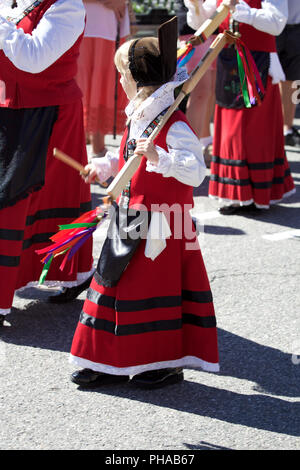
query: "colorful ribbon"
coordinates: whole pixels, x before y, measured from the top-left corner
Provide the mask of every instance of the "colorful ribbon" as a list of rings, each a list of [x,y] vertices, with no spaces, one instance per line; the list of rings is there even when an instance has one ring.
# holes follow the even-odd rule
[[[250,108],[255,105],[261,105],[261,98],[260,94],[263,95],[265,94],[265,89],[263,84],[258,70],[256,64],[250,51],[244,43],[239,39],[237,39],[236,44],[237,57],[238,69],[240,78],[242,94],[246,108]]]
[[[100,206],[95,209],[84,214],[69,224],[59,225],[59,231],[49,239],[54,243],[40,250],[35,251],[40,255],[45,255],[42,259],[44,266],[39,280],[39,284],[43,284],[49,271],[52,262],[54,258],[61,255],[65,255],[59,268],[60,270],[64,269],[66,265],[85,242],[91,237],[93,233],[103,221],[108,214]],[[72,265],[71,267],[70,274],[72,271]]]
[[[177,50],[177,66],[181,67],[185,66],[188,61],[190,60],[193,55],[195,51],[195,48],[190,43],[186,43],[185,46]]]

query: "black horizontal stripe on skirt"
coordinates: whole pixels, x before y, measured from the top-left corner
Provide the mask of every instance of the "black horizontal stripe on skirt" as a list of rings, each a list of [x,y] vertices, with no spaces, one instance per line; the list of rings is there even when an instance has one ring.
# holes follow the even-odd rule
[[[167,308],[178,307],[182,305],[182,301],[190,301],[200,303],[208,303],[212,302],[212,295],[211,291],[197,291],[183,290],[181,296],[163,296],[134,300],[117,300],[115,297],[100,293],[89,287],[87,294],[87,299],[92,302],[100,306],[111,308],[119,312],[126,312],[139,311],[160,308]]]
[[[67,218],[74,219],[78,217],[82,214],[86,212],[91,210],[91,201],[87,202],[81,203],[79,207],[67,208],[54,208],[41,210],[32,215],[28,216],[26,220],[26,226],[29,226],[33,224],[37,221],[48,219],[63,218]]]
[[[114,297],[105,295],[98,292],[90,288],[88,289],[87,295],[87,299],[96,304],[111,308],[119,312],[126,312],[139,311],[157,308],[169,308],[181,306],[181,296],[172,296],[154,297],[145,299],[135,300],[118,300]]]
[[[79,322],[83,325],[87,326],[96,330],[104,331],[119,336],[124,336],[156,332],[177,330],[181,329],[184,324],[187,324],[204,328],[214,328],[216,325],[216,320],[214,316],[201,317],[191,314],[183,314],[181,318],[153,321],[122,325],[116,325],[116,323],[102,318],[96,318],[84,312],[82,312],[80,316]]]
[[[256,189],[266,189],[270,188],[275,184],[284,184],[284,179],[290,175],[290,170],[291,169],[287,168],[283,177],[276,177],[271,180],[272,181],[258,182],[254,182],[247,178],[248,179],[236,179],[225,177],[220,177],[216,175],[212,174],[210,177],[211,181],[213,181],[226,185],[226,184],[230,185],[239,186],[245,186],[252,185],[250,186]]]
[[[82,203],[79,208],[56,208],[43,210],[39,211],[33,215],[28,216],[26,220],[26,226],[29,226],[35,223],[36,221],[41,220],[60,218],[74,219],[78,217],[82,214],[90,210],[91,210],[91,201],[86,203]],[[24,230],[10,229],[0,229],[0,240],[13,241],[23,241],[22,250],[29,249],[32,245],[40,243],[51,243],[50,237],[54,235],[59,230],[57,226],[57,230],[53,232],[47,232],[34,234],[30,239],[23,240],[24,236]],[[0,255],[0,266],[11,267],[16,267],[20,265],[20,256]]]
[[[208,303],[213,301],[211,300],[213,300],[211,291],[199,291],[183,290],[182,293],[182,300],[187,301],[189,301],[201,303]]]
[[[183,313],[182,317],[169,320],[164,320],[145,322],[135,324],[117,325],[111,321],[95,317],[82,311],[79,322],[97,330],[105,331],[120,336],[134,334],[182,329],[183,324],[187,324],[204,328],[211,328],[216,326],[216,321],[215,316],[211,315],[202,317],[189,313]],[[211,291],[196,291],[182,290],[182,296],[173,296],[155,297],[137,300],[117,300],[115,297],[100,293],[89,287],[87,294],[87,299],[96,305],[106,307],[114,310],[118,312],[134,312],[159,308],[165,308],[182,307],[182,301],[188,301],[200,303],[210,303],[212,299]]]
[[[18,267],[20,264],[20,257],[18,256],[12,256],[4,255],[0,255],[0,266],[9,267]]]
[[[278,158],[273,161],[269,162],[260,162],[250,163],[245,160],[241,160],[222,158],[218,156],[212,156],[212,162],[226,166],[244,167],[248,167],[251,170],[265,170],[274,168],[275,164],[279,166],[284,165],[284,159],[282,158]]]
[[[0,238],[1,240],[18,241],[22,241],[24,236],[24,232],[23,230],[5,229],[0,229]]]

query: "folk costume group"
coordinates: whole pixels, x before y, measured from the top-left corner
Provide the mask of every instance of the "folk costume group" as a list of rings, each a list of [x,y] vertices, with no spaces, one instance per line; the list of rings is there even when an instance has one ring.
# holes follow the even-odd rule
[[[0,10],[0,78],[7,88],[0,110],[1,193],[4,197],[0,212],[0,254],[2,314],[9,312],[15,290],[38,280],[42,268],[35,249],[42,247],[64,217],[68,217],[72,208],[74,219],[90,202],[89,184],[97,177],[102,182],[115,175],[134,153],[142,156],[140,166],[114,204],[108,232],[83,307],[72,343],[70,361],[81,368],[71,375],[71,380],[82,387],[92,387],[129,381],[137,387],[153,389],[182,381],[185,366],[213,372],[219,371],[219,364],[216,323],[212,294],[196,233],[189,211],[193,206],[193,188],[202,184],[206,170],[199,141],[182,111],[175,111],[152,143],[147,139],[174,100],[174,91],[188,78],[184,69],[177,71],[177,18],[160,26],[157,37],[128,40],[116,51],[115,62],[129,103],[126,109],[127,125],[117,155],[110,152],[85,166],[89,173],[85,180],[52,158],[54,145],[86,165],[86,157],[80,92],[74,80],[78,50],[84,28],[84,11],[80,0],[46,0],[32,2],[24,8],[21,1]],[[230,101],[224,85],[216,110],[214,152],[209,193],[231,207],[250,205],[267,208],[295,190],[284,151],[279,89],[275,83],[279,66],[276,60],[274,36],[283,29],[287,16],[285,0],[248,0],[239,4],[231,16],[240,26],[240,31],[258,63],[267,61],[265,84],[266,92],[261,105],[248,109],[243,107],[235,94]],[[92,272],[91,243],[80,248],[70,272],[60,272],[55,263],[49,273],[50,279],[62,282],[67,289],[62,292],[62,301],[74,298],[89,279]],[[208,12],[208,17],[220,2],[206,0],[195,12],[195,2],[186,2],[192,27],[197,28]],[[222,84],[227,83],[225,61],[233,59],[228,50],[221,58],[219,75]],[[68,295],[70,283],[75,283],[79,288]],[[226,21],[220,28],[229,28]]]

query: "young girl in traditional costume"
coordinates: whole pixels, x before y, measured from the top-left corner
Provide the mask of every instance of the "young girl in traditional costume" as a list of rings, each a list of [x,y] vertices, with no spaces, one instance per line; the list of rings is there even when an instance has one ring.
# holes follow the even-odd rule
[[[77,59],[85,22],[85,11],[81,0],[21,0],[17,1],[1,1],[0,13],[0,233],[0,326],[4,324],[5,315],[10,313],[15,291],[26,286],[38,285],[41,268],[40,256],[35,252],[49,243],[49,237],[57,232],[58,225],[69,222],[88,210],[91,204],[90,190],[75,171],[53,157],[53,148],[57,147],[85,166],[87,160],[82,109],[81,92],[75,80]],[[48,278],[51,283],[55,282],[64,289],[58,296],[52,296],[52,301],[61,302],[72,300],[83,290],[88,287],[93,270],[92,245],[91,241],[78,251],[69,269],[62,272],[56,262],[51,267]]]
[[[249,210],[266,209],[295,192],[294,184],[284,150],[283,122],[280,93],[278,83],[285,78],[277,56],[275,37],[283,30],[288,14],[286,0],[250,0],[237,2],[232,0],[232,5],[237,4],[233,13],[218,27],[220,32],[230,29],[232,25],[239,30],[242,40],[251,52],[261,76],[265,91],[260,105],[245,106],[239,78],[236,52],[234,47],[227,47],[219,55],[217,60],[216,99],[213,152],[209,190],[209,196],[221,202],[220,212],[225,215],[233,214]],[[199,28],[206,18],[212,15],[221,1],[213,0],[199,1],[199,15],[195,9],[195,1],[185,0],[188,10],[187,21],[195,29]]]
[[[177,23],[176,18],[159,27],[159,39],[149,37],[126,42],[117,52],[115,60],[122,77],[121,82],[130,100],[127,110],[128,124],[120,148],[118,168],[120,169],[133,152],[143,155],[140,166],[121,195],[115,208],[116,216],[111,222],[107,238],[103,246],[97,269],[90,287],[73,340],[70,361],[84,368],[73,373],[71,377],[72,381],[84,387],[92,387],[110,383],[127,382],[132,375],[131,382],[138,387],[157,388],[183,380],[183,367],[201,368],[208,371],[219,371],[215,314],[210,287],[196,235],[189,212],[193,205],[193,186],[198,187],[205,177],[205,166],[198,138],[191,129],[183,113],[179,111],[174,112],[152,144],[146,139],[165,111],[174,102],[174,91],[187,77],[185,72],[176,75]],[[87,167],[90,171],[89,182],[97,175],[101,182],[116,173],[117,158],[108,153],[103,159],[95,159]],[[144,221],[147,228],[144,236],[122,237],[120,233],[141,232]],[[160,237],[150,235],[158,228],[162,231]]]

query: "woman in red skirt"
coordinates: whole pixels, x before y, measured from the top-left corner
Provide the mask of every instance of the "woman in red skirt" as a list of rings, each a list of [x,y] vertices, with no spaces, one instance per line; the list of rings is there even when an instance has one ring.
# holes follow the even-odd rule
[[[117,47],[123,43],[130,32],[128,6],[126,0],[106,0],[104,5],[98,0],[85,0],[86,16],[86,26],[83,40],[81,46],[78,67],[77,81],[83,93],[84,119],[85,131],[91,142],[92,150],[92,156],[105,156],[105,136],[109,134],[122,135],[126,119],[125,110],[128,100],[119,82],[119,77],[116,72],[113,60]]]
[[[221,202],[220,212],[225,215],[251,210],[265,209],[294,193],[295,189],[289,166],[285,156],[281,101],[278,82],[284,77],[277,55],[275,37],[283,30],[287,17],[287,2],[253,0],[241,1],[236,5],[234,13],[223,22],[219,28],[220,32],[230,28],[230,19],[234,21],[234,26],[238,27],[242,40],[250,50],[256,63],[264,84],[265,94],[261,104],[246,109],[242,98],[235,51],[234,47],[227,47],[220,54],[218,58],[215,119],[213,152],[209,190],[209,196]],[[208,5],[207,11],[210,15],[222,1],[208,0],[203,3]],[[194,12],[192,2],[186,0],[189,10],[188,20]],[[199,26],[206,17],[199,17]]]
[[[0,306],[0,324],[3,325],[5,315],[10,313],[15,291],[21,288],[38,284],[42,266],[41,260],[35,251],[49,244],[49,237],[57,232],[59,224],[67,223],[88,210],[91,204],[90,191],[77,172],[57,160],[53,155],[53,148],[57,147],[74,158],[84,166],[87,162],[81,96],[81,92],[75,80],[77,60],[85,22],[85,11],[81,0],[45,0],[41,1],[21,0],[0,8],[0,81],[2,93],[0,107]],[[59,268],[59,263],[54,263],[49,272],[47,282],[63,287],[63,292],[50,298],[55,302],[71,301],[88,286],[93,273],[92,246],[90,241],[76,255],[70,266],[63,273]]]
[[[174,19],[159,28],[159,41],[155,38],[145,38],[128,42],[119,49],[115,60],[121,75],[122,86],[131,101],[127,107],[128,123],[120,148],[119,170],[134,152],[144,156],[137,171],[121,195],[113,217],[74,337],[71,352],[71,362],[84,368],[72,373],[72,381],[83,387],[96,387],[110,383],[127,382],[132,375],[131,383],[142,388],[157,388],[183,380],[183,367],[193,367],[211,371],[219,371],[216,323],[211,291],[200,249],[189,211],[193,206],[193,186],[198,186],[205,178],[205,166],[199,141],[180,111],[174,113],[151,145],[146,139],[174,100],[174,89],[187,78],[185,71],[176,77],[177,23]],[[89,182],[97,175],[102,181],[115,172],[117,157],[109,153],[103,159],[95,159],[86,167],[90,169]]]

